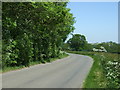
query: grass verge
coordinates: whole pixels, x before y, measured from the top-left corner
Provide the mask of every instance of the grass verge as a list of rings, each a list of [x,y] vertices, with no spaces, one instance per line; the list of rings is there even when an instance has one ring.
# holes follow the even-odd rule
[[[4,73],[10,71],[17,70],[25,68],[29,68],[28,67],[22,66],[16,66],[12,67],[5,67],[4,70],[0,70],[0,73]],[[50,58],[50,62],[52,62],[58,59],[64,58],[70,55],[66,54],[65,52],[64,54],[59,56],[59,57],[54,58]],[[44,64],[39,61],[35,61],[37,62],[30,62],[30,66],[36,65],[39,64]],[[44,63],[50,63],[46,61],[48,60],[44,60],[47,62]]]
[[[102,53],[98,52],[84,52],[80,51],[82,52],[78,51],[80,52],[76,51],[69,51],[69,53],[73,53],[78,54],[87,55],[93,58],[94,60],[93,66],[92,67],[84,83],[83,84],[83,88],[120,88],[120,83],[119,85],[120,79],[119,81],[120,71],[119,73],[120,64],[119,60],[120,60],[119,56],[120,54],[106,53],[100,52]]]

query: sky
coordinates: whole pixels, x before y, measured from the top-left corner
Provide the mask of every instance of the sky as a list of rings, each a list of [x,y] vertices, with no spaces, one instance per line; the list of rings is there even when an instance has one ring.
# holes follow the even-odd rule
[[[70,12],[72,13],[74,17],[76,17],[75,19],[76,23],[74,25],[75,29],[76,28],[73,33],[74,34],[80,34],[84,35],[89,43],[94,43],[107,42],[111,41],[119,43],[118,42],[118,3],[116,2],[69,2],[67,6],[67,8],[70,8],[71,10]],[[70,37],[71,39],[71,35],[69,35],[67,41]]]

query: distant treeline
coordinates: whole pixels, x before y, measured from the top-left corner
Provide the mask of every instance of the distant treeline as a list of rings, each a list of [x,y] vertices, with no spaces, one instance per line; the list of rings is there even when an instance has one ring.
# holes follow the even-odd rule
[[[2,65],[3,67],[8,66],[21,66],[19,65],[29,66],[30,62],[35,61],[44,62],[44,60],[48,60],[48,62],[50,58],[59,57],[61,48],[61,46],[66,39],[69,33],[73,31],[74,29],[73,25],[75,21],[73,16],[70,12],[69,13],[70,9],[66,8],[67,4],[67,2],[3,2],[2,5],[2,30],[3,28],[2,35],[3,33],[2,40]]]
[[[109,41],[111,42],[104,42],[100,43],[92,44],[93,47],[98,48],[101,46],[102,46],[108,51],[106,52],[115,53],[119,53],[120,55],[120,44],[119,44],[115,42]]]
[[[105,48],[107,52],[112,53],[119,53],[120,55],[120,44],[110,41],[110,42],[95,43],[91,44],[93,43],[88,43],[85,36],[83,35],[77,34],[75,34],[71,37],[73,38],[70,38],[65,44],[64,42],[63,48],[64,50],[79,51],[93,51],[93,48],[98,49],[100,49],[101,46]]]

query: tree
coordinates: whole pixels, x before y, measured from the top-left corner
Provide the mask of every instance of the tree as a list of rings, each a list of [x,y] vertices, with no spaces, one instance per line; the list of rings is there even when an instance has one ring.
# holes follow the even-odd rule
[[[3,66],[13,66],[17,65],[18,66],[20,65],[29,66],[30,62],[36,61],[41,62],[45,62],[45,60],[49,61],[50,58],[55,57],[59,57],[60,52],[62,43],[64,42],[68,35],[68,34],[74,30],[73,24],[75,23],[73,15],[69,12],[71,10],[67,8],[66,9],[67,3],[68,2],[11,2],[4,2],[2,5],[2,23],[3,35],[2,39],[3,53],[2,58],[3,56]]]
[[[99,43],[99,46],[103,46],[108,52],[113,53],[118,53],[119,52],[118,49],[119,51],[118,47],[119,49],[119,44],[118,44],[114,42],[110,41],[111,42],[105,42]]]
[[[93,51],[93,45],[91,43],[87,43],[86,45],[85,43],[85,48],[83,48],[87,51]]]
[[[75,34],[71,37],[73,38],[70,38],[67,42],[72,50],[79,51],[80,50],[84,50],[85,46],[87,42],[85,36],[80,34]]]

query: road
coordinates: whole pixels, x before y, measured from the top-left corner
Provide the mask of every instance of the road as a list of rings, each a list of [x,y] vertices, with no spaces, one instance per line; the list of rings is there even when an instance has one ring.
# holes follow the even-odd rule
[[[13,71],[2,74],[2,87],[5,88],[82,88],[82,85],[89,72],[91,67],[93,63],[93,59],[87,56],[74,54],[69,54],[71,55],[67,57],[50,63],[45,64],[41,64],[29,67],[30,68],[20,69],[22,70]]]

